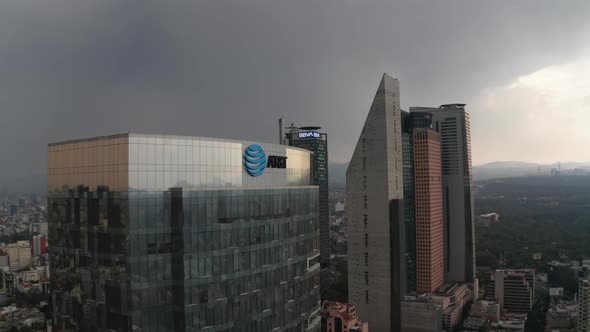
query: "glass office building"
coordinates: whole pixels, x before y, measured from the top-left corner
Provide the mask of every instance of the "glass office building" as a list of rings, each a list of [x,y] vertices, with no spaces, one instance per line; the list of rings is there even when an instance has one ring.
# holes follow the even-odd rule
[[[404,210],[405,227],[406,237],[406,250],[405,254],[406,262],[406,274],[407,292],[416,292],[416,222],[415,199],[414,164],[414,151],[411,113],[401,110],[402,131],[403,181],[404,202],[403,200]]]
[[[329,285],[330,246],[329,213],[329,186],[327,134],[319,132],[322,127],[310,127],[289,127],[290,131],[285,134],[286,144],[292,146],[306,149],[313,152],[312,183],[319,186],[319,214],[320,236],[320,262],[322,271],[321,275],[322,279],[321,283],[323,288],[327,288]]]
[[[312,156],[309,151],[289,146],[210,138],[131,134],[118,135],[49,144],[48,208],[51,267],[53,328],[58,331],[306,331],[319,329],[319,258],[318,187],[312,185]],[[246,156],[253,147],[259,164],[252,165]]]

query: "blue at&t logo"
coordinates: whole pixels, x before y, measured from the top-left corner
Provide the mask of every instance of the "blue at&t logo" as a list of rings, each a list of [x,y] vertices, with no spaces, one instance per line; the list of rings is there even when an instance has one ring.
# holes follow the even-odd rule
[[[252,144],[245,149],[244,156],[244,165],[248,174],[254,177],[260,176],[264,171],[266,167],[267,163],[267,159],[264,151],[260,146],[256,144]]]

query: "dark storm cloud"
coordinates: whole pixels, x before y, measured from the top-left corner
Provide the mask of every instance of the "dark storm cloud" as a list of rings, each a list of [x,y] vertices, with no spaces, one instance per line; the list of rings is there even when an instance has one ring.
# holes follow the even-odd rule
[[[322,125],[330,136],[331,156],[334,161],[346,161],[355,142],[381,75],[384,71],[401,79],[402,106],[469,101],[481,90],[550,64],[563,62],[576,55],[584,45],[590,14],[590,2],[586,1],[374,1],[331,0],[313,1],[113,1],[18,0],[0,2],[0,149],[2,156],[0,172],[4,177],[45,173],[46,144],[53,141],[131,131],[228,137],[270,141],[277,141],[277,118],[282,115],[297,123]]]

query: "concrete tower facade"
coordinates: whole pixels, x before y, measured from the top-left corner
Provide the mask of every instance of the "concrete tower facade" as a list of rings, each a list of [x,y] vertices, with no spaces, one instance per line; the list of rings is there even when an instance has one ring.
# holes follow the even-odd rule
[[[416,214],[416,265],[417,293],[433,293],[444,284],[444,255],[443,232],[443,207],[440,134],[430,129],[415,129],[413,133],[414,145],[415,200]]]
[[[406,276],[403,199],[402,135],[398,80],[384,74],[374,99],[347,171],[347,196],[349,273],[349,301],[357,305],[360,316],[367,320],[372,331],[401,331],[401,297],[405,292]]]

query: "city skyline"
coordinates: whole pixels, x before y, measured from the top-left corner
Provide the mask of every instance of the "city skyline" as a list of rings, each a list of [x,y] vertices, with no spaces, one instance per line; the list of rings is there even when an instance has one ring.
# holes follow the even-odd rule
[[[346,204],[348,247],[348,286],[349,300],[356,305],[361,316],[366,318],[374,331],[404,331],[414,324],[414,319],[402,315],[408,310],[418,310],[411,302],[423,297],[426,302],[438,303],[442,309],[441,326],[452,331],[462,323],[461,313],[467,303],[478,299],[478,281],[476,275],[476,264],[474,210],[470,117],[463,104],[448,104],[437,107],[410,107],[409,113],[400,110],[400,84],[398,79],[383,74],[346,173]],[[423,309],[433,314],[434,308],[427,305]]]
[[[203,5],[184,3],[122,3],[114,1],[69,6],[65,0],[48,1],[41,4],[25,1],[0,3],[0,20],[6,25],[0,33],[1,75],[0,106],[7,121],[0,122],[0,151],[9,156],[0,167],[0,182],[11,176],[43,175],[46,163],[45,142],[130,131],[242,138],[268,142],[275,141],[275,120],[283,115],[303,125],[311,119],[333,136],[330,152],[333,162],[347,162],[364,114],[364,101],[372,97],[371,83],[386,71],[406,82],[401,92],[403,110],[412,105],[437,105],[456,102],[466,102],[472,113],[474,165],[503,159],[547,163],[559,161],[590,161],[587,131],[582,126],[587,120],[589,63],[585,60],[590,52],[584,42],[589,30],[590,3],[582,0],[559,5],[552,1],[508,3],[502,6],[451,1],[446,3],[398,4],[375,0],[374,6],[327,1],[317,4],[301,2],[285,5],[254,2],[250,5],[225,3]],[[520,123],[534,121],[523,133]],[[408,17],[421,17],[420,24],[413,24]],[[19,144],[13,144],[13,137],[20,137]],[[31,135],[22,138],[23,128]]]
[[[590,131],[586,128],[590,118],[590,2],[586,0],[444,1],[336,0],[279,2],[270,0],[162,1],[125,1],[19,0],[0,3],[0,331],[120,332],[225,331],[321,332],[564,331],[590,332]]]

